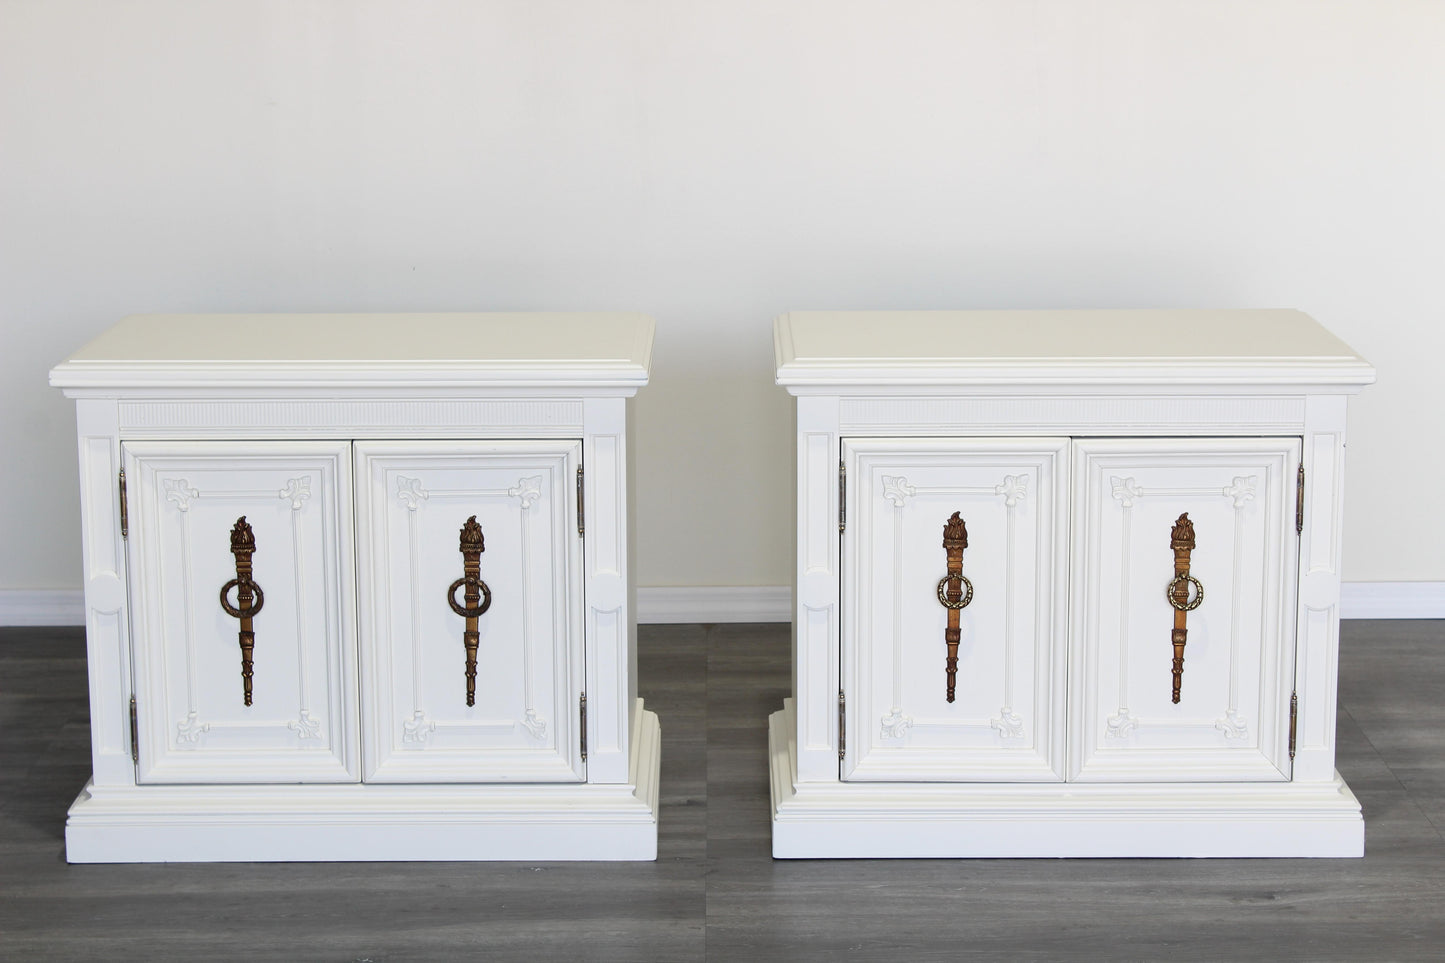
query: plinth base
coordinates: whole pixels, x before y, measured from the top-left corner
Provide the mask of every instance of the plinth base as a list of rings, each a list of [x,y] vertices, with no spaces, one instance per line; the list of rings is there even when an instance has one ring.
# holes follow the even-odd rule
[[[661,747],[658,716],[639,707],[628,784],[524,785],[284,785],[99,787],[89,783],[70,809],[66,827],[66,858],[71,863],[138,862],[281,861],[652,860],[656,858]]]
[[[963,783],[797,783],[794,703],[789,699],[769,720],[774,858],[1082,857],[1362,857],[1365,831],[1360,805],[1338,773],[1328,782],[1294,783],[967,784]]]

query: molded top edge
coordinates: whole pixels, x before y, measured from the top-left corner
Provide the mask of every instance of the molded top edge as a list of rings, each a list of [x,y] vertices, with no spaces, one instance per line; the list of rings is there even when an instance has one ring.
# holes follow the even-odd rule
[[[645,315],[633,313],[515,312],[505,313],[279,314],[155,314],[126,316],[50,371],[51,385],[76,388],[277,385],[293,383],[468,384],[548,386],[637,387],[648,382],[655,322]]]
[[[790,386],[910,384],[1147,383],[1241,383],[1282,381],[1359,387],[1374,382],[1374,368],[1305,313],[1292,310],[1000,310],[992,311],[793,311],[774,320],[777,383]]]

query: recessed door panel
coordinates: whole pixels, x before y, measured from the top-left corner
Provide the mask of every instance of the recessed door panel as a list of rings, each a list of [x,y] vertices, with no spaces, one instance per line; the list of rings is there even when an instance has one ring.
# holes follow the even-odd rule
[[[582,451],[578,440],[490,442],[360,442],[356,444],[360,565],[359,605],[366,780],[374,782],[550,782],[583,780],[585,773],[578,735],[578,700],[583,688],[581,545],[575,520],[575,478]],[[481,585],[473,587],[476,604],[468,604],[467,563],[462,544],[464,527],[481,538],[475,564]],[[471,622],[476,633],[475,676],[469,696],[467,634]]]
[[[1294,439],[1088,439],[1076,441],[1075,472],[1078,483],[1072,575],[1075,606],[1070,672],[1073,713],[1070,779],[1102,781],[1281,780],[1289,778],[1288,719],[1292,681],[1297,544],[1294,519],[1295,485],[1301,445]],[[1182,663],[1176,666],[1176,630],[1182,630]]]
[[[842,443],[847,476],[847,522],[843,537],[843,611],[841,677],[846,700],[845,751],[841,774],[846,780],[941,781],[1056,780],[1062,778],[1063,718],[1054,706],[1063,681],[1063,499],[1068,439],[844,439]],[[956,512],[955,534],[967,534],[957,580],[949,584],[944,534]],[[955,608],[958,633],[952,702],[948,699],[950,605]]]
[[[344,442],[128,442],[124,447],[128,499],[140,783],[261,783],[357,781],[358,758],[351,592],[350,445]],[[251,632],[250,666],[243,662],[242,633]],[[243,565],[249,567],[249,586],[241,586]]]

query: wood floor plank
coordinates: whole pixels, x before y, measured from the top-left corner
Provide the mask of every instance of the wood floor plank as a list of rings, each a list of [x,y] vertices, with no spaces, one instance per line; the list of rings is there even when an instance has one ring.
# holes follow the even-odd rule
[[[1337,763],[1366,808],[1367,854],[1361,860],[771,860],[765,724],[791,685],[787,625],[642,626],[639,635],[641,690],[663,730],[662,810],[657,863],[206,864],[70,866],[63,861],[63,816],[89,769],[84,643],[79,629],[0,629],[0,959],[11,960],[712,960],[716,961],[905,960],[1439,960],[1445,943],[1445,622],[1345,622],[1342,631]]]
[[[641,692],[663,721],[662,814],[656,863],[461,863],[66,865],[63,854],[64,812],[89,773],[89,748],[83,637],[81,631],[0,630],[0,715],[18,726],[0,737],[10,776],[0,789],[0,960],[375,960],[700,960],[704,959],[705,731],[706,652],[701,628],[666,633],[640,668]]]

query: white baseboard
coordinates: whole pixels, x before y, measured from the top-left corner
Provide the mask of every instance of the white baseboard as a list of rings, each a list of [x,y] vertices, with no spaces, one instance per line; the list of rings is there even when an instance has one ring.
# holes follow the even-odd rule
[[[0,626],[81,626],[85,624],[83,593],[79,590],[0,589]]]
[[[1445,582],[1422,582],[1344,582],[1341,587],[1341,617],[1345,619],[1445,619]]]
[[[761,586],[755,587],[707,586],[701,587],[639,587],[637,594],[637,614],[639,623],[789,622],[792,616],[791,592],[787,586]],[[1346,619],[1445,619],[1445,581],[1423,582],[1347,582],[1342,585],[1341,616]],[[0,590],[0,626],[75,626],[84,624],[83,594],[78,590]]]
[[[637,591],[637,619],[642,623],[790,622],[792,617],[791,589],[785,586],[734,587],[730,586],[706,587],[639,587]]]

